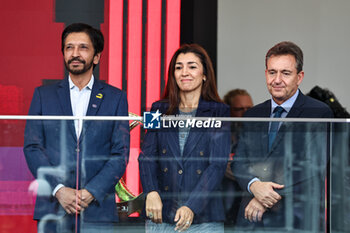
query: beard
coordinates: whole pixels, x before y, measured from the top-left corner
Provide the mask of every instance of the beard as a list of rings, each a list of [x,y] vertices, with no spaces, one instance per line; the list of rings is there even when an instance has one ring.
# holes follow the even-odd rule
[[[85,61],[77,57],[76,57],[69,60],[68,61],[68,62],[65,61],[64,63],[66,68],[68,71],[69,72],[74,75],[78,75],[86,73],[89,69],[90,70],[93,65],[93,60],[92,60],[88,63]],[[82,63],[83,65],[83,67],[79,69],[80,68],[71,68],[70,65],[73,61],[78,61]]]

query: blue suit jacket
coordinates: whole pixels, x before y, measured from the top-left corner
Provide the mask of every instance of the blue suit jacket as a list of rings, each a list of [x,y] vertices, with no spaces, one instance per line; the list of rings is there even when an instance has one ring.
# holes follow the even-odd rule
[[[270,181],[285,185],[284,189],[279,191],[283,196],[289,193],[300,194],[305,193],[306,189],[315,184],[311,183],[314,178],[318,181],[325,178],[325,173],[327,154],[327,123],[298,123],[294,122],[286,123],[282,123],[270,150],[268,150],[268,136],[269,122],[248,122],[243,124],[238,143],[237,151],[232,164],[232,171],[243,190],[247,190],[248,182],[256,177],[263,181]],[[287,116],[287,118],[332,118],[333,114],[329,107],[325,104],[319,101],[304,95],[300,92],[293,106]],[[271,111],[271,100],[268,100],[263,103],[256,106],[246,112],[245,117],[270,117]],[[248,200],[242,202],[242,211],[253,196],[249,196]],[[278,220],[274,219],[270,221],[270,224],[284,224]],[[269,211],[264,214],[265,219],[273,211]],[[298,206],[295,201],[293,206]],[[282,211],[284,208],[278,208]]]
[[[24,151],[28,166],[35,178],[44,173],[44,179],[50,186],[50,193],[44,192],[43,187],[39,186],[34,215],[34,219],[40,219],[49,214],[66,214],[56,198],[51,195],[52,190],[59,184],[76,189],[76,182],[79,181],[79,189],[85,188],[96,198],[83,213],[85,221],[108,222],[117,222],[118,218],[116,207],[114,186],[123,175],[128,161],[129,149],[129,130],[128,121],[85,121],[79,140],[75,134],[74,121],[44,120],[28,120],[25,132]],[[67,78],[54,85],[36,87],[28,115],[57,115],[72,116],[69,85]],[[126,94],[118,89],[95,79],[87,112],[87,116],[128,116],[128,110]],[[52,168],[57,170],[39,171],[44,168]]]
[[[220,183],[224,175],[230,151],[230,132],[229,123],[225,122],[220,129],[209,129],[191,128],[188,138],[184,147],[183,157],[180,152],[178,128],[171,128],[155,130],[148,130],[145,136],[141,152],[139,159],[140,173],[143,189],[146,194],[152,191],[156,191],[160,194],[163,204],[163,209],[162,214],[164,222],[172,223],[177,209],[185,204],[189,208],[195,213],[194,223],[218,221],[224,221],[224,210],[221,196],[219,194]],[[196,115],[198,117],[229,117],[229,107],[225,104],[200,100]],[[152,105],[152,111],[159,109],[161,113],[165,113],[169,105],[164,102],[157,102]]]

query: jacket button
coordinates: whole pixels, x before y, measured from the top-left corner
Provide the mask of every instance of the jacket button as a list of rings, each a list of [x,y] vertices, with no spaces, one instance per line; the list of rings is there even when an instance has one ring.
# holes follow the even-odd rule
[[[199,169],[196,171],[198,175],[199,175],[203,172]]]
[[[169,189],[168,185],[167,187],[166,185],[164,188],[165,191],[168,191]]]
[[[183,174],[183,170],[180,169],[178,172],[178,174],[181,174],[179,175]]]
[[[164,168],[163,170],[165,174],[168,170],[168,168]]]
[[[201,151],[199,152],[200,156],[203,156],[205,154],[203,153],[205,152]]]
[[[163,149],[162,152],[164,155],[166,153],[166,149]]]
[[[268,171],[267,170],[266,166],[265,168],[263,168],[264,171]]]

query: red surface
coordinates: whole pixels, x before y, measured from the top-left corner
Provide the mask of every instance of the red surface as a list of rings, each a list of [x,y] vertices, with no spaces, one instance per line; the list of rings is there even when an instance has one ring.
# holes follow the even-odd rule
[[[34,182],[31,186],[32,181],[0,181],[0,216],[7,215],[27,215],[31,216],[33,213],[36,194],[36,188]]]
[[[100,65],[100,80],[106,81],[108,84],[108,69],[110,64],[109,63],[109,52],[108,54],[110,44],[109,41],[109,22],[108,18],[109,14],[109,1],[111,0],[104,0],[104,13],[105,19],[103,23],[101,23],[100,28],[100,29],[104,36],[105,43],[104,45],[104,49],[101,55],[100,62],[99,67]]]
[[[115,1],[109,1],[109,34],[108,32],[110,42],[109,46],[108,55],[108,64],[109,62],[108,71],[108,83],[121,89],[122,89],[122,62],[123,50],[122,52],[123,44],[123,0],[119,0]]]
[[[0,59],[1,69],[0,85],[14,85],[23,91],[23,103],[22,108],[19,114],[27,114],[34,89],[36,87],[42,84],[42,79],[62,79],[64,72],[60,47],[60,36],[64,26],[62,23],[54,23],[54,0],[34,0],[30,1],[1,1],[0,14],[0,20],[2,35],[0,39],[2,46]],[[7,100],[0,99],[1,103]]]
[[[9,85],[1,85],[0,83],[0,100],[1,98],[0,107],[0,115],[18,115],[22,113],[23,109],[23,88],[17,87],[19,86]]]
[[[0,115],[24,115],[28,112],[30,103],[35,87],[41,85],[43,79],[61,79],[63,76],[62,56],[60,50],[60,35],[64,26],[63,24],[54,22],[54,0],[35,0],[31,1],[2,1],[0,9],[0,21],[2,33],[0,40],[2,45],[0,60],[1,68],[0,87]],[[17,121],[16,122],[0,121],[0,146],[23,146],[23,136],[24,124]]]
[[[109,1],[109,46],[108,55],[109,59],[108,78],[109,83],[122,89],[122,73],[126,72],[127,87],[123,87],[127,92],[129,107],[129,111],[141,115],[141,86],[142,64],[142,16],[142,0],[132,0],[128,1],[128,17],[126,45],[127,53],[126,70],[122,71],[123,65],[123,0]],[[152,103],[160,98],[160,89],[161,77],[166,77],[166,74],[161,75],[161,35],[165,32],[165,54],[166,52],[165,63],[167,67],[175,50],[179,47],[180,41],[180,7],[181,0],[168,0],[167,4],[166,19],[166,31],[161,32],[162,4],[162,0],[149,0],[147,7],[146,43],[145,69],[146,89],[146,111],[150,108]],[[125,176],[125,181],[128,188],[135,194],[141,193],[140,186],[138,163],[137,159],[140,151],[140,127],[136,127],[131,133],[131,145],[129,162]]]
[[[128,5],[128,9],[127,54],[127,93],[129,104],[129,111],[139,115],[141,115],[141,80],[142,58],[142,0],[129,0]],[[137,158],[139,154],[140,136],[140,128],[138,127],[131,132],[131,137],[130,152],[128,168],[126,172],[126,183],[129,189],[134,193],[139,193],[139,174]]]
[[[8,216],[10,215],[6,216],[0,216],[0,233],[36,233],[37,231],[37,222],[32,219],[32,216],[28,215],[14,215]]]
[[[171,58],[176,50],[179,48],[180,44],[180,20],[181,4],[181,0],[167,0],[167,13],[166,18],[167,16],[166,31],[166,60],[165,62],[166,66],[165,74],[164,76],[166,80],[169,65]]]
[[[2,74],[0,80],[1,89],[0,102],[0,115],[16,114],[23,115],[27,114],[35,87],[40,86],[43,79],[63,79],[64,69],[61,51],[61,33],[66,25],[62,23],[55,23],[55,0],[33,0],[31,1],[2,1],[0,11],[0,21],[3,34],[0,38],[0,42],[3,46],[0,61]],[[122,88],[122,73],[126,72],[128,86],[124,87],[127,91],[130,111],[141,115],[141,87],[142,51],[142,0],[129,0],[128,4],[127,47],[127,70],[122,71],[123,9],[123,0],[105,0],[105,22],[100,26],[105,38],[105,50],[102,55],[100,65],[100,79],[106,80],[113,85]],[[161,56],[161,33],[166,33],[166,41],[165,45],[166,55],[165,63],[167,66],[173,53],[178,48],[180,39],[180,0],[167,0],[167,21],[166,32],[161,32],[161,0],[149,0],[146,31],[146,61],[146,107],[150,108],[151,103],[160,98],[160,78],[164,75],[160,74]],[[140,192],[140,185],[137,159],[140,148],[140,127],[136,127],[131,134],[131,146],[130,161],[126,176],[126,181],[129,189],[136,194]],[[0,146],[5,147],[11,146],[18,147],[23,147],[23,139],[24,121],[11,122],[7,121],[0,121]],[[36,224],[31,215],[1,215],[0,220],[0,232],[36,232]],[[6,198],[6,194],[2,193],[2,198]]]
[[[148,1],[147,27],[146,50],[147,55],[146,56],[146,110],[149,111],[153,102],[160,99],[160,95],[161,59],[161,22],[162,0],[155,0],[151,1]]]

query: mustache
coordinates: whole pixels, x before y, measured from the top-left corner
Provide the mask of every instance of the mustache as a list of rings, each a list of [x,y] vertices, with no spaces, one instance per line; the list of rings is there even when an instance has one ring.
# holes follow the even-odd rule
[[[82,63],[85,64],[86,62],[78,57],[75,57],[71,59],[68,61],[68,64],[72,63],[73,61],[77,61]]]

